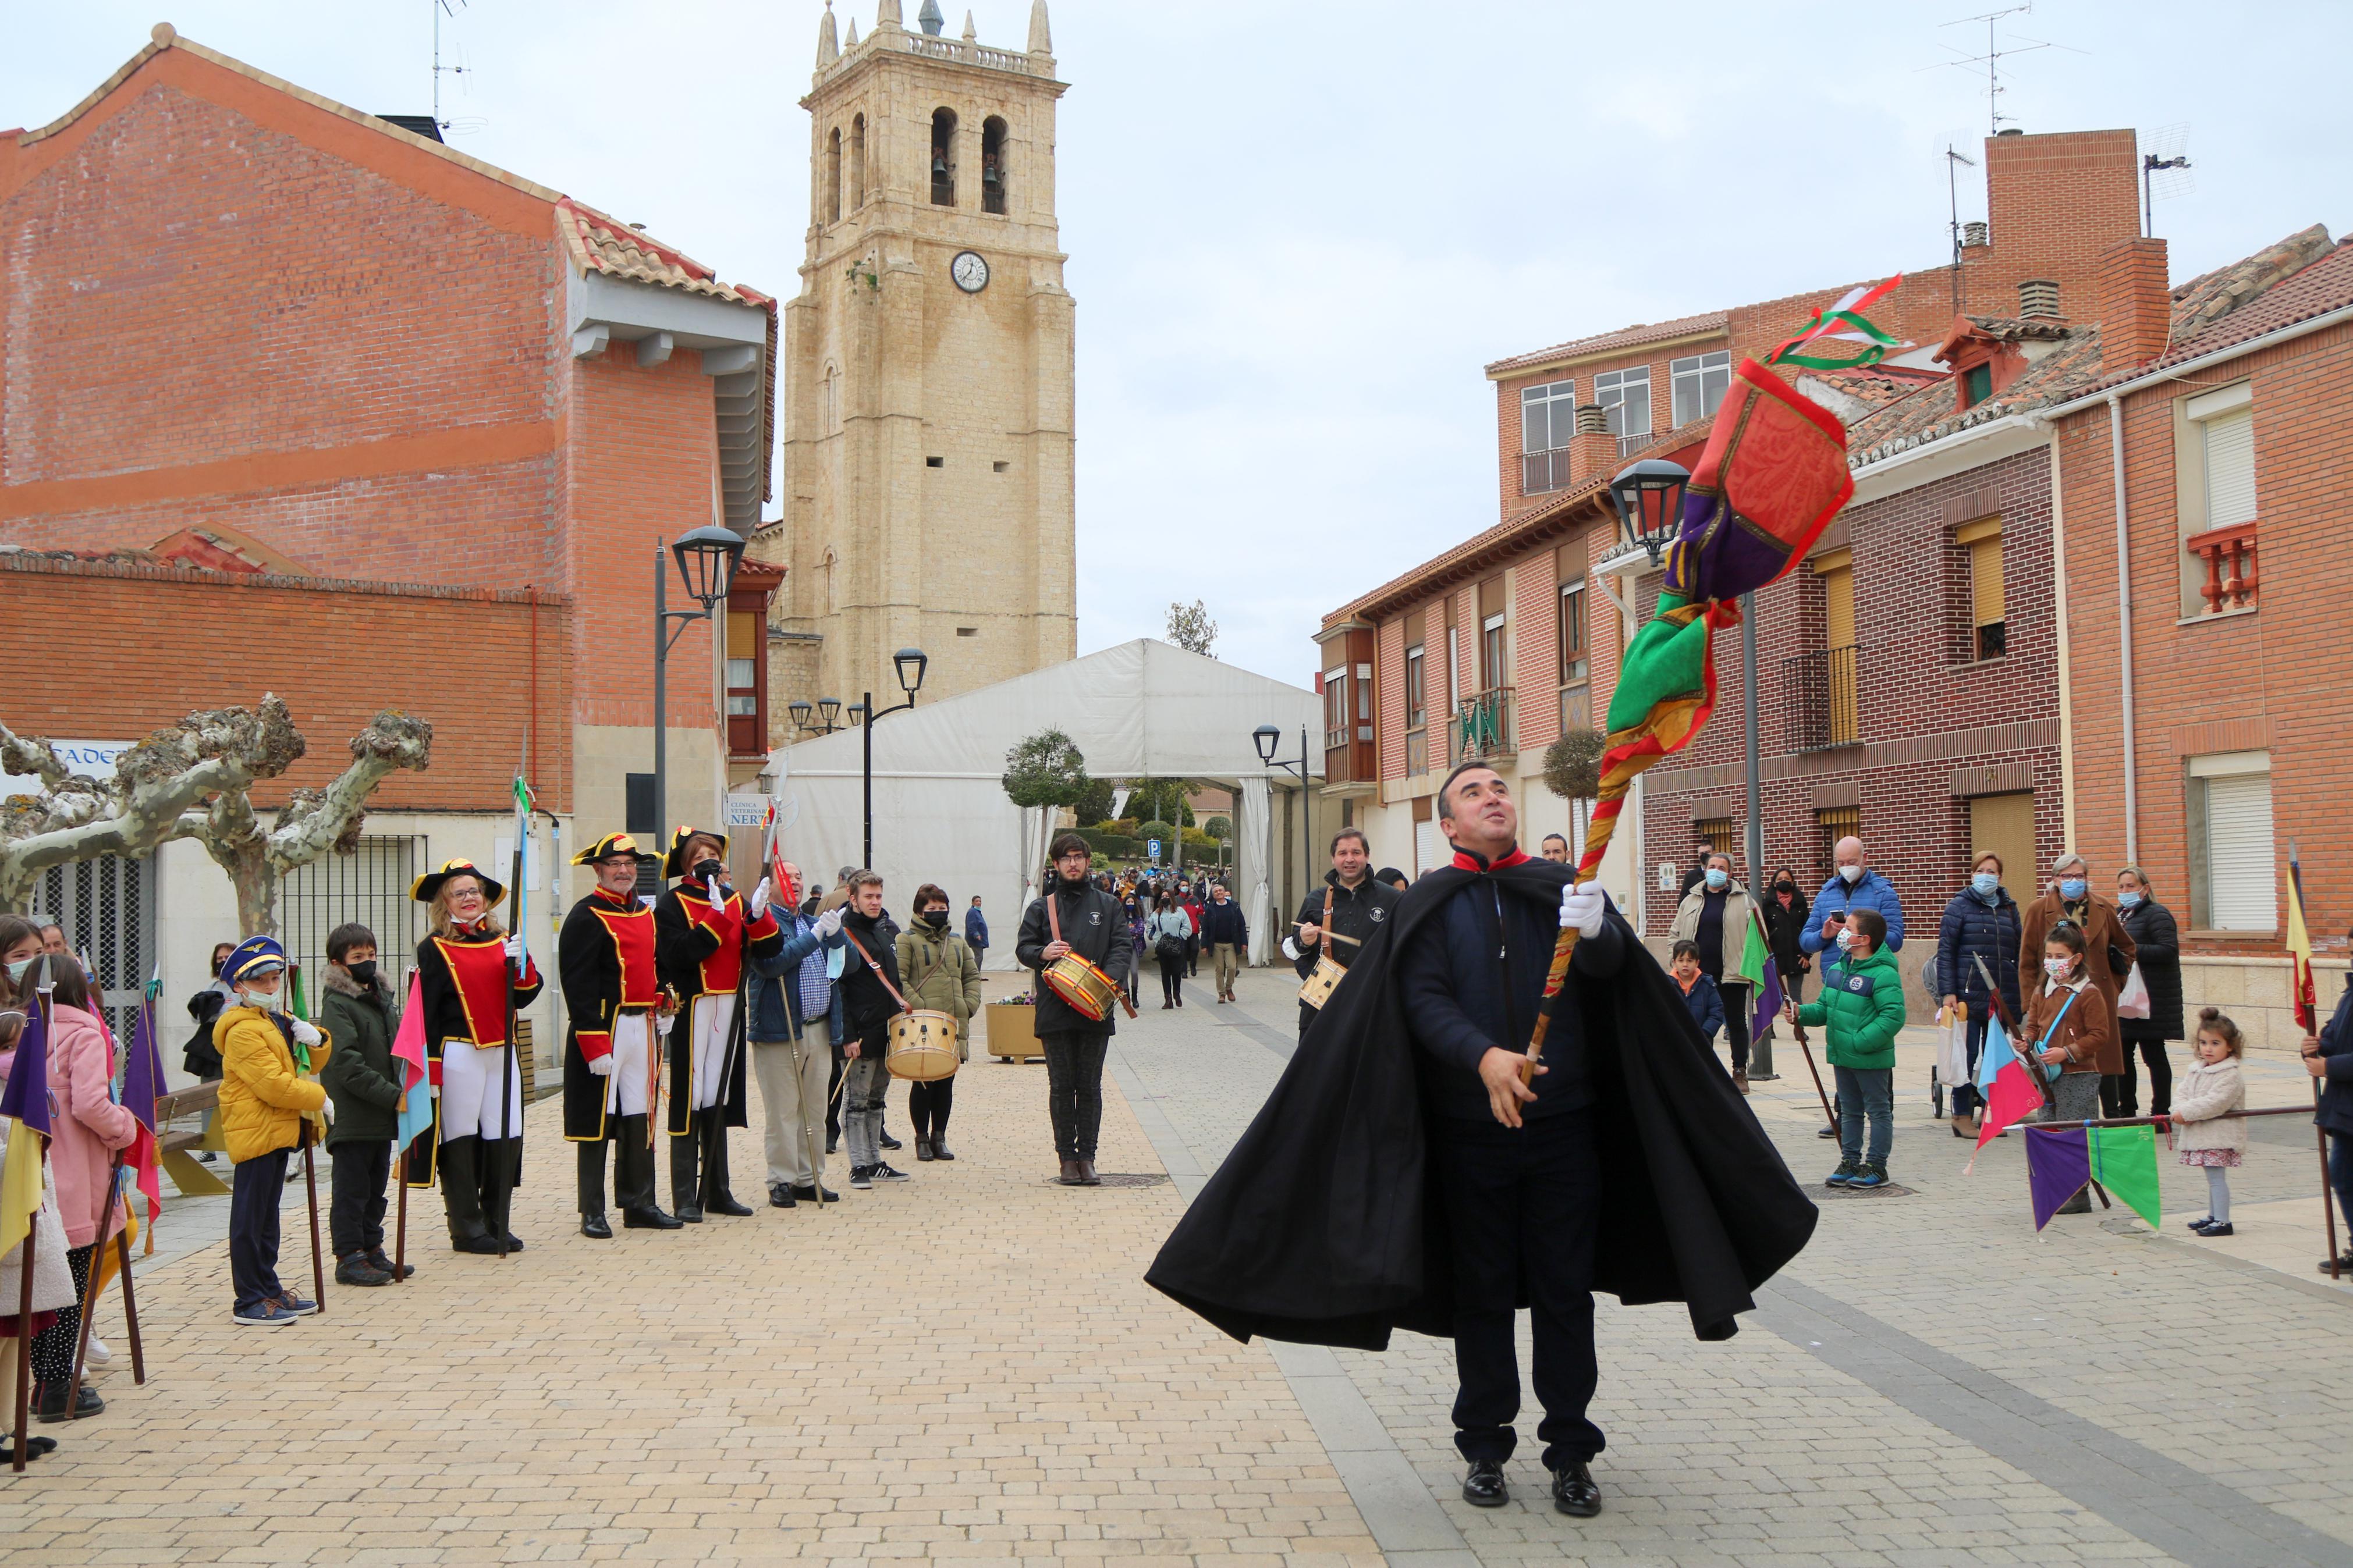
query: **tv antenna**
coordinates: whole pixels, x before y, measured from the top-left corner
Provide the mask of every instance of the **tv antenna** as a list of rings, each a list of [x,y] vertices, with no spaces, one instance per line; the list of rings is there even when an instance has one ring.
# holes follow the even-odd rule
[[[460,65],[443,65],[442,58],[440,21],[445,14],[455,17],[455,5],[465,5],[469,0],[432,0],[433,32],[433,116],[436,126],[446,132],[454,122],[443,117],[441,110],[441,79],[444,74],[461,77],[471,73],[471,67]]]
[[[2141,168],[2144,181],[2145,237],[2153,236],[2153,201],[2187,195],[2195,189],[2190,160],[2185,155],[2189,122],[2178,122],[2145,132],[2141,139]]]
[[[1999,20],[2032,12],[2031,0],[1993,12],[1946,22],[1943,26],[1968,26],[1981,22],[1987,26],[1988,41],[1985,54],[1946,61],[1939,65],[1963,68],[1983,65],[1988,78],[1989,134],[1999,134],[2003,121],[2016,119],[2000,112],[2000,97],[2007,89],[2002,84],[2000,75],[2001,61],[2012,56],[2049,48],[2059,48],[2076,53],[2085,53],[2067,46],[2015,36],[2007,47],[1999,40],[1996,30]],[[1958,56],[1963,53],[1957,47],[1947,44],[1939,46]]]
[[[1962,165],[1978,168],[1978,161],[1959,152],[1956,143],[1957,135],[1948,137],[1942,155],[1947,163],[1948,180],[1949,224],[1952,255],[1952,289],[1954,314],[1958,315],[1962,309],[1962,226],[1957,216],[1957,168]]]

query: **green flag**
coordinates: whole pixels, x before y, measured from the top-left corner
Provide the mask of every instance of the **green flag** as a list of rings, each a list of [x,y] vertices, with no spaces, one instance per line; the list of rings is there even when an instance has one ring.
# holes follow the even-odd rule
[[[2113,1197],[2137,1213],[2153,1227],[2160,1226],[2159,1187],[2154,1129],[2148,1126],[2085,1129],[2090,1173]]]

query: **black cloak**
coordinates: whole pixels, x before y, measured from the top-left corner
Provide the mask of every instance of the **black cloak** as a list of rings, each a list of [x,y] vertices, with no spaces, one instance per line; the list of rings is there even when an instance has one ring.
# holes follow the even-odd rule
[[[1397,1328],[1451,1337],[1451,1270],[1416,1056],[1398,988],[1395,958],[1447,901],[1481,874],[1493,877],[1505,892],[1556,907],[1571,868],[1536,859],[1485,873],[1446,867],[1417,879],[1310,1027],[1266,1103],[1165,1243],[1145,1279],[1230,1335],[1380,1350]],[[1579,998],[1593,1093],[1602,1194],[1595,1266],[1595,1286],[1630,1304],[1683,1300],[1700,1340],[1729,1339],[1756,1289],[1803,1248],[1819,1216],[1693,1023],[1678,990],[1613,909],[1629,955],[1619,976],[1568,984],[1554,1005]]]

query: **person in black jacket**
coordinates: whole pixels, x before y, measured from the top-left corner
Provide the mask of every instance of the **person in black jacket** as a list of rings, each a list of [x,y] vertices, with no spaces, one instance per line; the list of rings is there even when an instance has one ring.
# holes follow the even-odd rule
[[[2314,1036],[2304,1038],[2300,1054],[2308,1073],[2321,1084],[2315,1122],[2329,1135],[2328,1173],[2340,1214],[2353,1215],[2353,975],[2349,973],[2332,1018]],[[2334,1276],[2353,1275],[2353,1242],[2338,1258],[2322,1260],[2318,1271]]]
[[[186,1010],[197,1027],[184,1050],[183,1068],[202,1082],[218,1081],[223,1077],[223,1062],[213,1038],[214,1023],[231,997],[230,988],[219,978],[221,966],[235,946],[233,942],[217,942],[210,959],[212,982],[187,998]],[[209,1138],[218,1110],[205,1111],[203,1131]],[[214,1163],[216,1152],[206,1147],[196,1155],[201,1163]]]
[[[1335,835],[1330,847],[1332,864],[1323,889],[1311,892],[1301,904],[1296,922],[1297,972],[1303,982],[1313,972],[1320,953],[1327,952],[1343,969],[1346,968],[1403,897],[1398,890],[1372,877],[1367,840],[1360,828],[1344,827]],[[1300,1003],[1300,1031],[1303,1037],[1317,1009]]]
[[[2013,1027],[2022,1016],[2018,964],[2022,921],[2017,903],[2000,882],[2005,870],[2000,855],[1988,851],[1973,862],[1970,885],[1954,896],[1943,914],[1936,956],[1937,972],[1930,983],[1949,1011],[1968,1010],[1967,1059],[1971,1071],[1970,1080],[1952,1086],[1951,1125],[1957,1137],[1970,1136],[1971,1120],[1983,1100],[1973,1081],[1996,994]],[[1992,975],[1995,987],[1989,991],[1985,975]]]
[[[1810,906],[1791,869],[1786,867],[1774,872],[1758,897],[1758,904],[1785,998],[1803,1004],[1804,980],[1811,966],[1810,957],[1802,951],[1799,941],[1810,913]]]
[[[2138,1116],[2136,1055],[2149,1067],[2150,1115],[2167,1116],[2171,1107],[2172,1073],[2166,1044],[2185,1037],[2178,925],[2172,913],[2157,900],[2146,871],[2128,866],[2117,877],[2119,921],[2136,945],[2136,960],[2149,996],[2149,1016],[2146,1018],[2119,1017],[2124,1072],[2118,1075],[2111,1095],[2118,1108],[2109,1114],[2125,1117]]]
[[[1204,905],[1201,941],[1212,950],[1218,1002],[1234,1001],[1233,985],[1248,952],[1249,934],[1246,918],[1223,882],[1213,883],[1208,905]]]
[[[849,949],[839,983],[844,1015],[842,1132],[849,1150],[851,1187],[866,1191],[877,1181],[896,1182],[911,1179],[882,1160],[880,1141],[883,1100],[889,1082],[886,1063],[890,1022],[902,1011],[903,985],[898,969],[895,929],[883,910],[883,880],[878,872],[860,869],[849,880],[850,900],[840,928]]]
[[[1089,883],[1092,847],[1078,834],[1066,832],[1054,839],[1050,851],[1054,869],[1043,894],[1025,910],[1017,939],[1017,962],[1039,974],[1035,1023],[1049,1070],[1050,1110],[1063,1185],[1100,1185],[1093,1163],[1101,1120],[1101,1077],[1114,1024],[1108,1011],[1098,1020],[1074,1007],[1044,982],[1045,968],[1072,952],[1098,966],[1123,991],[1134,956],[1126,919],[1115,896]]]

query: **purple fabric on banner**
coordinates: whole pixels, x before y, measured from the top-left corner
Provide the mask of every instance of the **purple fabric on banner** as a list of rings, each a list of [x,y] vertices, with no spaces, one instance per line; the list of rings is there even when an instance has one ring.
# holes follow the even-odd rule
[[[0,1119],[12,1118],[46,1136],[52,1131],[43,1010],[35,998],[26,997],[26,1022],[19,1036],[10,1073],[5,1089],[0,1089]]]
[[[155,1131],[154,1108],[157,1098],[164,1092],[164,1078],[153,1021],[153,1001],[150,999],[142,1002],[128,1059],[125,1065],[121,1102],[151,1134]]]
[[[1757,988],[1757,1003],[1750,1021],[1750,1037],[1752,1041],[1760,1037],[1764,1030],[1778,1017],[1784,1003],[1784,996],[1777,965],[1768,953],[1765,963],[1762,982]]]
[[[1691,547],[1665,574],[1664,588],[1689,600],[1706,598],[1730,599],[1773,581],[1788,563],[1789,551],[1752,526],[1744,526],[1722,496],[1695,489],[1686,489],[1678,539]],[[1686,563],[1694,569],[1688,573],[1674,568]]]
[[[2052,1131],[2029,1125],[2026,1129],[2026,1152],[2036,1230],[2042,1230],[2054,1212],[2090,1183],[2088,1140],[2084,1130]]]

